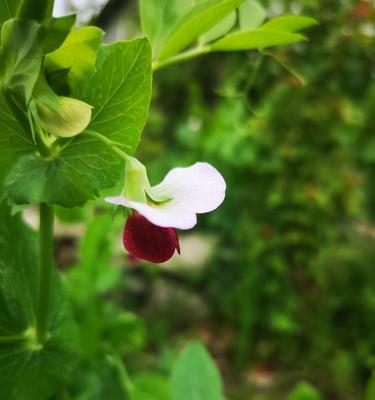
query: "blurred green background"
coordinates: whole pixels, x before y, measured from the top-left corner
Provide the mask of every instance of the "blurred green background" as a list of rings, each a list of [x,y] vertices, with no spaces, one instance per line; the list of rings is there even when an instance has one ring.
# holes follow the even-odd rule
[[[121,247],[120,234],[123,224],[121,215],[112,223],[111,210],[100,203],[88,205],[82,212],[59,211],[61,223],[58,239],[57,258],[66,275],[77,317],[83,322],[83,349],[87,357],[86,372],[109,348],[123,356],[129,373],[140,388],[139,399],[166,399],[164,384],[176,349],[191,338],[199,339],[208,347],[222,373],[229,399],[280,400],[356,400],[363,399],[366,383],[375,367],[375,125],[375,14],[372,2],[363,0],[260,0],[270,16],[292,13],[313,16],[321,24],[307,32],[309,42],[275,49],[262,55],[257,52],[218,54],[163,69],[155,73],[153,102],[138,156],[147,165],[152,183],[157,183],[170,168],[205,160],[216,166],[227,180],[228,188],[225,204],[211,215],[201,216],[197,229],[181,236],[183,255],[160,267],[135,262],[127,258]],[[90,2],[71,2],[70,6],[79,6],[82,23],[90,19],[108,32],[107,41],[139,35],[137,1],[103,1],[93,9]],[[76,386],[95,385],[97,377],[87,375],[87,383],[79,382]]]

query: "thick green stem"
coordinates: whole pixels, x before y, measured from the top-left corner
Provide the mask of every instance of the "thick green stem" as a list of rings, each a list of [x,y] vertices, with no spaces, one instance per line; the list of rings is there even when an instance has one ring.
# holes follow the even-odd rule
[[[48,320],[50,304],[51,285],[53,262],[53,231],[54,215],[53,208],[43,203],[40,206],[40,258],[39,281],[39,286],[37,310],[37,339],[40,344],[44,343],[46,339],[48,330]]]

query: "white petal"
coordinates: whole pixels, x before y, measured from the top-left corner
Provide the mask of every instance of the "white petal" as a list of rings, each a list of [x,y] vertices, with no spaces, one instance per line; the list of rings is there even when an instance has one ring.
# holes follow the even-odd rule
[[[104,200],[110,203],[127,207],[135,210],[154,224],[161,227],[170,227],[178,229],[187,230],[192,228],[196,225],[197,221],[195,213],[174,206],[172,202],[168,202],[158,205],[151,205],[130,201],[121,195],[116,197],[109,197]]]
[[[180,212],[205,213],[215,210],[223,201],[225,197],[226,184],[224,179],[218,171],[208,163],[198,162],[192,166],[184,168],[176,168],[171,170],[160,184],[152,187],[152,194],[159,196],[164,196],[173,199],[167,202],[168,208],[172,208]]]

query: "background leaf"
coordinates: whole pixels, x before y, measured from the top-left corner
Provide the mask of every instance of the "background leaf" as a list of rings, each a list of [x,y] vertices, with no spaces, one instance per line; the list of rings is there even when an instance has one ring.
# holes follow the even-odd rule
[[[140,9],[142,30],[150,40],[152,44],[154,56],[155,58],[159,53],[162,45],[172,27],[178,19],[196,5],[195,4],[195,0],[140,0]]]
[[[39,345],[35,338],[35,311],[37,299],[38,267],[38,259],[34,251],[38,246],[36,234],[23,223],[20,214],[12,218],[10,208],[2,204],[0,208],[0,357],[0,400],[44,400],[54,393],[59,387],[67,382],[74,364],[74,348],[71,347],[74,342],[75,328],[57,274],[54,275],[48,327],[49,337],[44,346]]]
[[[312,18],[304,16],[282,16],[270,20],[261,26],[264,29],[278,30],[288,32],[297,32],[312,26],[317,25],[317,21]]]
[[[289,44],[301,41],[305,39],[305,37],[299,34],[273,30],[268,30],[260,28],[252,30],[234,33],[227,36],[214,43],[210,48],[214,51],[232,51],[256,49],[261,49],[269,47]]]
[[[266,17],[266,12],[264,8],[256,1],[252,0],[247,0],[242,4],[240,5],[239,10],[239,20],[240,30],[245,31],[243,30],[248,30],[258,28],[264,21]]]
[[[214,363],[206,349],[198,342],[192,342],[185,348],[179,356],[172,370],[171,383],[171,400],[224,400],[220,375]]]
[[[160,55],[159,60],[162,61],[175,54],[186,47],[203,34],[207,32],[234,10],[244,1],[242,0],[222,0],[218,2],[217,0],[209,0],[199,4],[177,21],[169,35],[163,48]]]
[[[231,30],[234,26],[236,22],[237,18],[237,12],[233,11],[215,26],[210,30],[203,35],[200,39],[200,42],[205,43],[207,43],[217,39],[224,35]]]

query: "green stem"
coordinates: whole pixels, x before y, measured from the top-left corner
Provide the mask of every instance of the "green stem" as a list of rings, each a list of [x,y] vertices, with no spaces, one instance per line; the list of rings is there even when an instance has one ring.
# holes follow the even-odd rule
[[[189,50],[188,50],[184,52],[170,58],[164,61],[155,61],[152,66],[153,71],[155,71],[167,66],[181,62],[189,60],[208,53],[212,50],[209,46],[200,46]]]
[[[39,286],[37,310],[37,339],[40,344],[44,343],[46,339],[48,330],[48,319],[49,315],[51,285],[53,262],[53,229],[54,215],[53,208],[43,203],[40,206],[40,258],[39,281]]]

